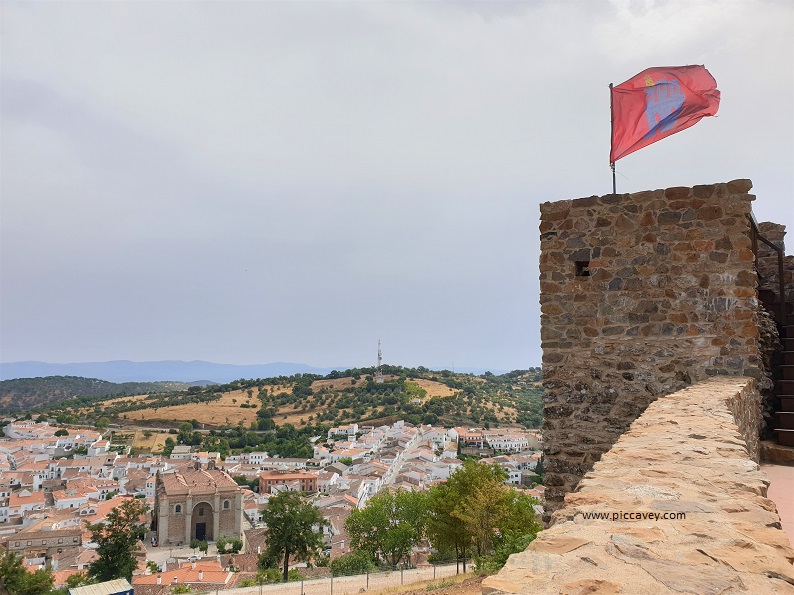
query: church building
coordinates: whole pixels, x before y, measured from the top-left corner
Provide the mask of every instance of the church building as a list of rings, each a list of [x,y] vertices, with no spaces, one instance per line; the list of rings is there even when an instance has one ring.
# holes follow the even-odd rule
[[[242,538],[243,522],[243,491],[225,471],[215,468],[214,461],[210,461],[203,469],[199,461],[173,473],[158,474],[156,484],[154,518],[158,541],[161,546],[174,545],[187,545],[194,539],[209,541],[216,541],[219,537]]]

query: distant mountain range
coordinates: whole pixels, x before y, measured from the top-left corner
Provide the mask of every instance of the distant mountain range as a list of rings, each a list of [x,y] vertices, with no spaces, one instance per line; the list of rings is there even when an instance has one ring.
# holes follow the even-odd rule
[[[225,383],[242,378],[249,379],[289,376],[299,373],[326,375],[331,372],[332,368],[316,368],[304,364],[279,362],[257,365],[222,364],[203,361],[159,361],[137,362],[122,360],[115,361],[56,364],[36,361],[0,363],[0,380],[57,376],[71,376],[100,379],[116,383],[131,382],[175,381],[194,384]]]

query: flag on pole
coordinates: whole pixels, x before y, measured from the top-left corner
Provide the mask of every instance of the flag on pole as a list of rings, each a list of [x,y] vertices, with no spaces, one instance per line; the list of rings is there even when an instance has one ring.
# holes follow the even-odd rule
[[[614,164],[619,159],[653,143],[692,126],[705,116],[714,116],[719,108],[720,93],[717,89],[715,80],[703,65],[653,68],[645,70],[623,83],[612,88],[612,131],[610,163]]]

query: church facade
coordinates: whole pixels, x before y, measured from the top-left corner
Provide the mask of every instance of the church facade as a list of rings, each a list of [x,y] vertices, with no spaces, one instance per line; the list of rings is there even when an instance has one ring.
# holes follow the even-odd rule
[[[193,539],[215,541],[220,537],[242,539],[243,523],[243,491],[226,472],[215,468],[212,462],[204,468],[197,462],[173,473],[158,474],[156,481],[154,519],[159,545],[188,545]]]

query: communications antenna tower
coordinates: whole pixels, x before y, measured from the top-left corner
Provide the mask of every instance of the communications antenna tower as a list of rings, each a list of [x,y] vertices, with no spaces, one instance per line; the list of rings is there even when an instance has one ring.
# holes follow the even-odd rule
[[[381,341],[379,338],[378,343],[378,349],[377,364],[375,376],[375,383],[383,383],[384,381],[381,369],[382,358],[381,345]]]

